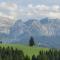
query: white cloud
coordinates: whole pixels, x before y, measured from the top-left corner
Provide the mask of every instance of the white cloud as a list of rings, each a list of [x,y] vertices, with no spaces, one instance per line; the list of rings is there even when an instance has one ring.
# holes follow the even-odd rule
[[[8,10],[9,11],[8,14],[7,13],[3,13],[4,11],[0,11],[1,13],[0,13],[0,16],[7,17],[7,18],[14,19],[16,18],[16,14],[17,14],[18,7],[17,4],[14,3],[6,3],[6,2],[2,2],[0,3],[0,8],[4,10]],[[2,14],[1,14],[2,13]]]
[[[11,10],[13,10],[17,9],[17,5],[14,3],[10,3],[2,2],[1,4],[0,2],[0,7],[3,8]]]
[[[45,10],[49,10],[49,7],[45,5],[41,5],[40,8],[40,10],[47,11]]]
[[[23,7],[21,6],[21,7],[14,3],[6,3],[6,2],[2,2],[2,3],[0,3],[0,8],[2,8],[3,10],[5,10],[5,9],[9,11],[7,15],[6,12],[4,13],[4,11],[0,11],[0,17],[4,17],[5,18],[5,17],[7,18],[10,19],[8,23],[12,23],[12,22],[15,22],[15,19],[22,18],[23,19],[24,17],[33,17],[33,18],[36,18],[41,16],[46,16],[51,18],[59,18],[60,19],[60,6],[59,5],[47,6],[47,5],[32,5],[32,4],[29,4],[27,7]],[[44,31],[46,31],[47,34],[49,33],[47,32],[47,28],[44,27],[43,25],[42,29],[44,29]],[[6,24],[5,26],[7,26]],[[9,31],[9,29],[7,29]],[[6,29],[5,30],[6,31]],[[1,20],[0,20],[1,21]],[[1,22],[0,22],[1,23]],[[3,29],[4,30],[4,29]]]
[[[10,30],[9,30],[12,25],[13,25],[16,20],[17,12],[18,12],[18,8],[17,4],[13,3],[11,3],[1,2],[0,5],[0,32],[5,33],[9,33]],[[2,9],[2,10],[1,11],[1,9]],[[8,13],[7,14],[7,12],[8,12]]]
[[[28,8],[32,8],[33,6],[34,5],[30,4],[29,3]]]
[[[52,5],[52,11],[55,12],[59,12],[60,11],[60,7],[58,5],[54,5],[53,7]]]
[[[14,19],[14,17],[12,16],[7,15],[1,12],[0,13],[0,17],[5,17],[10,19]]]
[[[49,11],[49,7],[45,5],[38,5],[34,6],[31,4],[29,4],[27,8],[27,15],[26,13],[27,16],[38,17],[42,15],[42,16],[47,15]]]
[[[30,4],[26,7],[22,7],[22,5],[20,9],[19,9],[17,4],[13,3],[9,3],[3,2],[1,3],[0,4],[0,8],[7,9],[9,10],[9,15],[7,15],[3,13],[4,15],[2,16],[6,16],[5,15],[10,18],[13,19],[21,18],[22,16],[22,18],[28,16],[34,17],[45,16],[49,17],[58,18],[60,17],[60,6],[58,5],[49,6],[45,5],[34,5]],[[20,7],[20,6],[19,5],[19,7]]]
[[[48,17],[52,18],[56,18],[60,19],[60,12],[56,13],[57,12],[50,12],[48,16]]]
[[[49,6],[45,5],[38,5],[34,6],[31,4],[29,4],[27,8],[26,6],[27,13],[26,11],[26,16],[31,16],[35,17],[44,16],[55,18],[60,18],[60,6],[58,5]]]

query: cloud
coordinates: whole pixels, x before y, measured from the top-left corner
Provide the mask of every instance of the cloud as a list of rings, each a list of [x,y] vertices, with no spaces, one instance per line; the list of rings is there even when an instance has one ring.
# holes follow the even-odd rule
[[[18,8],[17,4],[13,3],[1,2],[0,3],[0,32],[3,33],[9,33],[10,29],[10,28],[14,23],[16,21],[17,11],[18,13]]]
[[[41,16],[50,17],[50,18],[59,18],[60,19],[60,6],[59,5],[48,6],[43,4],[42,5],[32,5],[32,4],[30,4],[29,5],[25,7],[25,6],[23,7],[23,6],[19,6],[17,4],[13,3],[2,2],[0,3],[0,17],[8,18],[7,19],[5,19],[5,21],[4,20],[0,20],[0,23],[2,23],[1,25],[3,25],[4,22],[7,23],[7,19],[9,20],[8,22],[9,24],[7,25],[5,24],[4,27],[8,26],[8,27],[11,27],[14,21],[15,22],[16,20],[20,18],[20,19],[23,19],[25,17],[37,18]],[[44,29],[44,31],[46,31],[47,34],[49,33],[46,30],[48,29],[45,27],[43,26],[42,29]],[[5,28],[1,30],[0,31],[3,31],[5,29],[5,33],[8,30],[9,31],[9,28]],[[1,21],[3,21],[3,23]],[[3,9],[1,10],[1,9]],[[7,12],[9,12],[7,13]],[[6,22],[5,21],[6,21]],[[1,27],[1,26],[0,26]],[[7,29],[7,30],[6,29]]]
[[[34,5],[30,4],[29,3],[28,8],[32,8],[33,6]]]
[[[13,3],[11,3],[1,2],[0,5],[0,13],[1,11],[0,16],[6,17],[11,19],[15,19],[16,17],[17,12],[18,8],[17,4]],[[3,11],[6,10],[7,12]],[[2,12],[1,10],[2,8]],[[8,14],[6,13],[8,12]]]
[[[3,14],[2,14],[4,16],[6,15],[8,18],[11,18],[11,19],[17,19],[22,17],[23,18],[23,17],[28,17],[29,16],[34,18],[34,17],[47,16],[47,17],[55,17],[55,18],[59,18],[60,16],[58,16],[60,14],[60,6],[59,5],[47,6],[47,5],[44,5],[42,4],[42,5],[32,5],[32,4],[30,4],[27,7],[18,6],[17,4],[14,3],[6,3],[6,2],[2,2],[2,3],[0,3],[0,8],[2,8],[4,11],[5,9],[9,11],[7,15],[6,13],[3,13],[3,11],[0,11],[0,12],[2,12]],[[3,14],[4,14],[4,15]]]
[[[0,17],[6,17],[4,18],[15,19],[11,16],[9,16],[1,12],[0,13]]]
[[[24,11],[26,12],[22,13],[27,15],[24,16],[29,16],[34,18],[37,17],[41,16],[42,14],[42,16],[47,14],[49,9],[49,7],[44,5],[37,5],[35,6],[31,4],[29,4]],[[25,11],[26,9],[27,11]]]
[[[26,16],[31,16],[35,17],[44,16],[56,18],[60,18],[60,6],[58,5],[49,6],[45,5],[37,5],[35,6],[31,4],[30,3],[26,9],[28,11],[26,12]]]
[[[52,6],[52,11],[55,12],[60,12],[60,6],[56,5],[53,5],[55,6]]]
[[[0,8],[2,8],[8,10],[9,10],[9,14],[6,14],[2,12],[4,15],[2,16],[5,16],[5,14],[8,18],[15,19],[27,17],[31,17],[35,18],[36,16],[36,18],[42,16],[50,17],[55,18],[60,18],[59,14],[60,16],[60,6],[58,5],[48,6],[43,4],[41,5],[34,5],[30,4],[26,7],[18,6],[18,5],[14,3],[9,3],[3,2],[1,3],[0,4]]]
[[[48,16],[48,17],[52,18],[56,18],[60,19],[60,12],[56,13],[57,12],[50,12]]]
[[[2,2],[1,4],[0,2],[0,7],[3,8],[11,10],[13,10],[17,9],[17,5],[14,3],[10,3]]]

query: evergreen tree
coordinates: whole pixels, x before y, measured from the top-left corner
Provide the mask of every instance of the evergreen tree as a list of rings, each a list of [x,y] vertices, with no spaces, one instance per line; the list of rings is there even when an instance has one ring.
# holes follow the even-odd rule
[[[34,54],[32,57],[32,60],[37,60],[37,59]]]
[[[30,59],[26,54],[25,60],[30,60]]]
[[[32,36],[29,41],[29,46],[31,46],[35,45],[34,38]]]

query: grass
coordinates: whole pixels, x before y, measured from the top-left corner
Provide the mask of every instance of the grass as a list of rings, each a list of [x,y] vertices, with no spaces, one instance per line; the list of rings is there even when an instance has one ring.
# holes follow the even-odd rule
[[[33,55],[37,56],[40,50],[44,50],[44,51],[48,50],[48,48],[44,48],[38,47],[35,46],[31,47],[25,45],[17,44],[0,44],[1,47],[9,47],[7,46],[12,47],[15,49],[17,48],[18,49],[23,51],[25,56],[26,55],[28,55],[31,59],[32,55]]]

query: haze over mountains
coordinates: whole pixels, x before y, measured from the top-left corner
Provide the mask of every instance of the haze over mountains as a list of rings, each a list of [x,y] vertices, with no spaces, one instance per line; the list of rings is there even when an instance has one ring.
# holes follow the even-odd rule
[[[28,19],[27,21],[23,22],[22,20],[18,20],[14,23],[13,23],[7,19],[5,21],[4,19],[6,18],[2,19],[1,17],[1,23],[0,21],[1,24],[0,27],[1,25],[0,30],[0,41],[1,39],[3,43],[15,43],[28,44],[29,40],[31,36],[35,38],[34,39],[37,45],[38,45],[38,42],[40,42],[41,46],[52,47],[56,48],[60,48],[60,19],[54,19],[46,17],[47,18],[37,19]],[[5,33],[6,29],[10,32],[9,33]],[[3,23],[2,21],[3,19],[4,21]],[[1,32],[2,31],[4,32]]]

